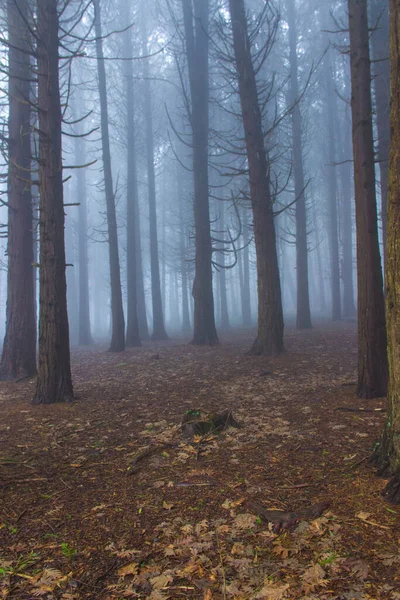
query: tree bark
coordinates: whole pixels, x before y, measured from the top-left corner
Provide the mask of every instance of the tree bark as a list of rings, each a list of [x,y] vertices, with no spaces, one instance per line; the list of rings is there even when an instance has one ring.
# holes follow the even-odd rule
[[[250,353],[258,355],[278,354],[284,351],[283,336],[284,328],[281,293],[271,195],[270,194],[269,167],[263,136],[261,116],[255,74],[251,55],[247,24],[243,0],[229,0],[229,4],[232,23],[233,39],[236,67],[238,78],[240,98],[248,162],[250,185],[250,195],[252,204],[257,262],[258,288],[258,334]]]
[[[230,324],[228,308],[227,292],[226,281],[226,276],[225,261],[224,246],[222,246],[222,250],[219,254],[219,258],[218,261],[221,265],[219,274],[220,306],[220,322],[222,330],[227,330],[230,328]],[[225,226],[224,211],[224,207],[222,204],[221,208],[220,219],[220,228],[221,232],[217,235],[223,239],[224,239]]]
[[[47,0],[47,2],[37,1],[37,56],[39,135],[40,243],[40,299],[38,375],[33,404],[46,404],[74,400],[70,366],[69,333],[66,292],[66,267],[64,237],[64,218],[61,134],[62,122],[59,85],[59,28],[57,8],[57,0]]]
[[[135,130],[134,85],[132,63],[129,59],[124,64],[124,70],[126,94],[127,122],[126,138],[127,148],[127,270],[127,318],[126,345],[136,347],[141,346],[137,305],[137,283],[136,232],[136,210],[138,203],[137,171],[135,145]],[[128,59],[133,57],[132,32],[129,27],[123,34],[124,56]],[[122,2],[124,25],[132,21],[128,3]]]
[[[394,476],[384,490],[384,495],[389,501],[399,504],[400,500],[400,268],[399,264],[400,250],[400,4],[399,0],[390,0],[390,25],[391,97],[390,124],[391,135],[390,150],[389,184],[386,259],[386,305],[388,345],[389,379],[387,420],[380,445],[375,453],[373,460],[378,466],[381,474]]]
[[[350,37],[350,57],[352,88],[352,133],[353,141],[357,242],[358,294],[358,375],[357,396],[365,398],[379,397],[386,395],[388,370],[386,342],[385,312],[382,275],[378,239],[372,122],[371,89],[367,7],[367,0],[348,0]]]
[[[299,103],[298,82],[297,38],[295,0],[286,0],[288,25],[289,29],[290,63],[290,104],[292,108],[292,114],[293,170],[296,202],[295,207],[296,229],[296,268],[297,290],[297,306],[296,329],[308,329],[312,328],[310,308],[309,291],[307,234],[307,218],[302,147],[302,132],[301,113]]]
[[[125,327],[122,298],[117,226],[115,202],[112,179],[109,133],[108,108],[105,69],[103,54],[100,0],[93,0],[95,17],[96,52],[100,103],[102,151],[107,217],[109,252],[111,295],[112,328],[111,335],[111,341],[109,350],[115,352],[123,351],[125,347]]]
[[[7,379],[26,377],[36,375],[36,325],[33,262],[33,225],[31,184],[30,177],[31,159],[30,136],[30,111],[29,98],[31,73],[29,52],[30,48],[29,31],[26,25],[28,18],[28,5],[26,0],[8,0],[7,9],[9,52],[9,102],[8,173],[8,241],[7,252],[8,258],[6,328],[0,367],[0,378]]]
[[[194,333],[192,343],[201,345],[208,344],[218,344],[218,337],[215,325],[212,273],[212,247],[210,225],[208,162],[209,100],[208,42],[209,0],[193,0],[194,12],[192,5],[192,0],[182,0],[191,98],[191,114],[193,157],[194,189],[195,258],[195,277],[193,285],[194,311]]]

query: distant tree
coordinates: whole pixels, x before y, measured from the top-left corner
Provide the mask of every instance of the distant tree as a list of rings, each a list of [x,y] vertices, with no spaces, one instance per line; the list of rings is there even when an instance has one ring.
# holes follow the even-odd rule
[[[182,0],[187,61],[188,65],[190,88],[192,136],[193,155],[194,199],[195,253],[195,276],[193,286],[194,310],[194,333],[192,343],[197,344],[218,344],[218,337],[215,324],[212,278],[212,244],[210,226],[208,161],[209,111],[209,80],[208,53],[209,39],[208,35],[209,19],[209,0]]]
[[[309,296],[308,252],[307,243],[307,219],[302,145],[302,129],[301,114],[299,102],[298,79],[297,40],[296,15],[295,0],[286,0],[287,14],[287,20],[289,27],[290,75],[290,103],[293,108],[291,116],[292,122],[293,158],[293,171],[296,202],[295,206],[296,228],[296,266],[297,288],[297,310],[296,325],[297,329],[312,329]]]
[[[31,44],[28,23],[29,13],[27,0],[7,0],[8,35],[9,51],[8,57],[9,91],[8,151],[8,278],[6,320],[6,330],[0,366],[0,377],[5,379],[33,376],[36,372],[36,324],[34,290],[33,257],[33,227],[30,170],[31,166],[30,89],[31,69],[30,62]]]
[[[390,23],[391,99],[390,122],[391,135],[390,152],[387,242],[386,261],[386,300],[389,368],[388,413],[381,442],[376,451],[373,460],[378,467],[381,475],[393,477],[387,485],[384,491],[384,495],[390,502],[400,504],[400,271],[399,267],[400,229],[400,71],[398,67],[400,60],[400,0],[390,0]]]
[[[93,343],[91,332],[89,298],[88,252],[87,202],[86,199],[87,192],[86,181],[86,172],[85,168],[79,168],[77,172],[76,188],[77,196],[79,203],[78,228],[79,264],[79,316],[78,339],[79,345],[89,345]],[[79,128],[75,142],[75,153],[77,166],[86,164],[85,149],[85,141]]]
[[[105,69],[103,51],[103,45],[100,0],[93,0],[95,16],[96,49],[101,118],[101,129],[104,181],[106,201],[110,270],[111,296],[111,312],[112,324],[111,341],[109,350],[115,352],[123,351],[125,347],[125,325],[123,309],[121,283],[116,210],[112,178],[109,130],[108,106]]]
[[[126,346],[141,346],[139,330],[137,292],[137,264],[136,221],[138,214],[137,208],[138,202],[137,171],[135,145],[135,133],[134,84],[132,64],[130,60],[124,60],[124,72],[126,91],[126,106],[127,126],[126,130],[127,146],[127,319]],[[125,59],[133,58],[132,31],[129,27],[123,32],[124,55]],[[132,20],[128,3],[122,1],[123,19],[126,26]]]
[[[62,120],[59,81],[59,21],[57,0],[47,0],[43,2],[39,0],[36,7],[37,15],[36,49],[38,82],[39,171],[40,203],[39,207],[40,245],[40,298],[38,375],[36,389],[33,399],[33,404],[46,404],[73,400],[73,393],[70,364],[69,333],[66,292],[66,265],[64,239],[64,214],[61,136],[62,128]]]
[[[378,240],[373,141],[369,44],[367,0],[348,0],[350,39],[350,56],[352,91],[352,118],[357,244],[358,297],[358,375],[357,396],[365,398],[379,397],[386,395],[388,370],[386,343],[385,311],[382,275]]]
[[[152,296],[153,322],[153,328],[151,339],[156,340],[164,340],[168,338],[165,328],[162,302],[158,245],[157,219],[156,198],[156,186],[154,156],[154,139],[152,105],[152,98],[150,84],[150,79],[149,58],[145,58],[143,62],[144,90],[143,100],[144,104],[147,168],[148,200],[149,215],[150,245],[151,284]],[[148,56],[147,44],[146,19],[142,18],[142,37],[143,55]]]
[[[370,0],[370,26],[373,30],[370,40],[373,61],[372,68],[375,96],[377,136],[377,158],[379,163],[380,173],[381,204],[382,216],[382,228],[384,247],[385,249],[387,210],[388,178],[390,133],[389,122],[390,75],[389,58],[389,25],[388,2],[381,2],[381,0]]]
[[[244,0],[229,0],[233,37],[233,43],[247,154],[250,185],[250,195],[253,214],[255,247],[256,245],[258,285],[258,334],[250,353],[258,355],[278,354],[284,351],[283,336],[284,331],[281,291],[276,244],[275,228],[269,177],[270,168],[264,143],[261,113],[255,72],[251,52],[251,48],[245,11]]]

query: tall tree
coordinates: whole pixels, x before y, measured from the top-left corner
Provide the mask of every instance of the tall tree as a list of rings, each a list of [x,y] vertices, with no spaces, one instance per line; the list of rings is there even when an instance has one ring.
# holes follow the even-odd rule
[[[386,269],[385,273],[389,371],[388,412],[381,443],[375,454],[374,459],[381,473],[387,476],[393,475],[385,489],[384,494],[388,500],[400,504],[400,270],[399,266],[400,246],[400,4],[399,0],[390,0],[390,57],[391,67],[390,71],[391,93],[390,127],[391,133],[390,154],[388,209],[386,259]]]
[[[127,321],[126,342],[127,346],[141,346],[139,330],[137,303],[137,268],[136,245],[136,225],[138,198],[137,173],[135,145],[135,133],[134,86],[132,63],[129,59],[133,57],[132,34],[131,27],[123,32],[124,54],[125,60],[124,65],[125,87],[126,91],[127,123],[126,135],[127,141]],[[130,23],[131,17],[128,2],[123,2],[122,7],[124,23]]]
[[[190,86],[193,157],[194,192],[195,257],[195,277],[193,285],[194,311],[194,333],[192,343],[197,344],[218,344],[218,337],[215,324],[212,278],[212,245],[210,227],[208,160],[209,102],[209,76],[208,55],[209,37],[208,33],[209,23],[209,0],[182,0],[184,21],[185,37]]]
[[[31,376],[36,373],[36,325],[34,291],[33,256],[33,238],[32,201],[30,175],[31,154],[30,141],[30,109],[29,98],[31,73],[30,64],[30,44],[28,22],[28,0],[7,0],[7,10],[9,53],[9,91],[8,176],[8,276],[6,320],[6,332],[3,347],[0,368],[0,376],[5,379]]]
[[[251,54],[251,49],[244,4],[244,0],[229,0],[233,37],[234,51],[247,153],[250,184],[250,195],[253,213],[255,246],[256,246],[258,285],[258,334],[251,351],[254,354],[279,354],[284,350],[283,337],[284,328],[281,293],[272,202],[270,191],[269,168],[262,127],[262,121],[255,72]]]
[[[382,275],[378,240],[372,120],[371,90],[370,85],[371,81],[367,5],[367,0],[348,0],[350,39],[350,56],[352,91],[351,105],[352,109],[352,133],[353,141],[357,242],[358,300],[358,376],[357,395],[366,399],[386,395],[388,369],[386,343],[385,311]]]
[[[390,74],[389,59],[389,26],[388,3],[377,0],[370,0],[370,25],[374,30],[370,37],[373,62],[373,76],[375,96],[376,120],[378,138],[377,143],[377,158],[379,163],[380,173],[381,201],[383,240],[385,249],[387,212],[388,177],[390,133],[389,122]]]
[[[154,156],[154,143],[152,101],[150,82],[149,58],[145,58],[143,64],[144,90],[144,107],[147,165],[149,218],[150,238],[150,255],[152,302],[153,314],[153,331],[151,337],[154,340],[164,340],[168,338],[165,328],[162,302],[160,276],[157,223],[156,196],[156,186]],[[147,45],[147,29],[144,17],[142,20],[142,32],[143,38],[142,43],[144,56],[148,56]]]
[[[86,175],[85,168],[79,168],[77,173],[76,190],[79,203],[78,232],[79,262],[79,334],[79,345],[89,345],[93,343],[91,332],[89,298],[88,250],[87,207],[86,196],[87,192],[86,185]],[[86,163],[85,156],[85,142],[80,131],[75,140],[75,153],[77,165],[83,165]]]
[[[108,103],[107,98],[106,77],[103,50],[103,44],[100,5],[100,0],[93,0],[95,16],[96,51],[100,105],[102,150],[107,217],[111,295],[111,311],[112,325],[110,351],[118,352],[125,350],[125,325],[123,309],[121,284],[117,226],[115,202],[112,177],[109,131]]]
[[[45,404],[73,400],[73,393],[70,364],[69,329],[67,312],[64,231],[63,181],[62,172],[62,147],[61,143],[62,121],[59,81],[59,21],[57,0],[49,0],[45,2],[37,1],[37,32],[36,37],[37,49],[39,144],[39,179],[40,201],[39,209],[40,241],[40,299],[38,375],[33,404]]]
[[[308,255],[307,240],[307,220],[302,147],[302,131],[301,114],[299,102],[298,83],[297,36],[295,0],[286,0],[287,12],[287,20],[289,28],[290,74],[290,104],[292,108],[293,173],[294,177],[296,203],[295,207],[296,227],[296,266],[297,288],[297,310],[296,325],[297,329],[307,329],[312,328],[309,297]]]

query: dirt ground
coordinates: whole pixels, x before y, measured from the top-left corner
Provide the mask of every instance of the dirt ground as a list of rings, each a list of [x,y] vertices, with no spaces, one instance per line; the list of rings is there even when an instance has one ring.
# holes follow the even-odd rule
[[[0,598],[91,599],[258,599],[400,599],[400,508],[386,504],[379,495],[386,481],[376,478],[367,461],[385,419],[384,411],[343,411],[339,408],[385,408],[385,400],[361,401],[355,397],[356,357],[355,325],[322,325],[309,332],[286,331],[286,355],[272,359],[245,356],[254,332],[225,333],[221,347],[194,347],[180,341],[149,345],[113,355],[103,347],[73,349],[73,376],[77,401],[72,405],[30,406],[35,381],[0,383]],[[192,441],[181,438],[180,421],[190,408],[214,412],[229,408],[242,427]],[[319,518],[300,520],[296,527],[276,533],[254,510],[254,501],[265,508],[299,512],[319,502],[331,503]],[[154,450],[131,467],[139,452]]]

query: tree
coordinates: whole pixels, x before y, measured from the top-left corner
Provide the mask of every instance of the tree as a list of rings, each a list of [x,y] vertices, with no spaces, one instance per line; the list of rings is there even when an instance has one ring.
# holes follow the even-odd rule
[[[158,248],[157,216],[156,203],[156,187],[154,157],[154,144],[153,121],[151,91],[150,86],[148,57],[144,62],[143,69],[144,67],[144,108],[146,132],[146,145],[147,167],[150,240],[151,287],[152,291],[153,325],[153,331],[151,337],[154,340],[164,340],[168,339],[164,324],[163,308],[162,304],[159,263]],[[143,18],[142,23],[143,45],[143,55],[147,56],[147,37],[145,20]]]
[[[289,27],[290,73],[290,103],[293,107],[292,112],[293,169],[296,203],[295,207],[296,225],[296,265],[297,287],[297,312],[296,325],[297,329],[312,329],[309,298],[308,254],[307,243],[307,220],[302,147],[302,132],[301,115],[299,103],[298,84],[296,11],[294,0],[286,0],[287,6],[287,19]]]
[[[1,378],[6,379],[33,376],[36,372],[36,324],[34,291],[33,256],[33,223],[30,172],[31,165],[30,130],[30,81],[31,77],[30,58],[31,49],[28,23],[28,0],[7,0],[7,10],[9,53],[9,88],[8,167],[8,276],[6,322],[6,330],[0,366]]]
[[[373,136],[372,127],[371,80],[369,50],[367,0],[348,0],[350,39],[350,56],[352,91],[351,105],[352,109],[352,134],[353,140],[357,243],[358,301],[358,375],[357,396],[365,398],[379,397],[386,395],[388,369],[386,343],[385,313],[382,276],[378,239],[375,182]]]
[[[136,245],[136,225],[138,197],[136,155],[135,149],[134,96],[134,85],[132,65],[131,60],[124,60],[124,71],[126,90],[127,127],[126,131],[127,143],[127,321],[126,342],[127,346],[141,346],[139,330],[137,303],[137,268]],[[123,34],[124,38],[124,54],[126,59],[132,58],[133,54],[132,43],[132,32],[129,27]],[[122,2],[124,23],[129,23],[131,19],[128,3]]]
[[[390,134],[389,123],[390,73],[389,62],[389,26],[388,3],[377,0],[370,0],[370,24],[374,30],[371,36],[371,48],[373,60],[373,69],[376,115],[376,122],[378,138],[377,143],[377,158],[379,163],[380,173],[383,247],[385,248],[387,211],[388,178]]]
[[[250,195],[253,213],[255,246],[256,247],[258,285],[258,334],[250,353],[258,355],[278,354],[284,351],[283,336],[283,314],[273,211],[270,191],[269,166],[264,142],[261,113],[254,67],[251,54],[251,49],[244,4],[244,0],[229,0],[229,4],[232,26],[234,53],[237,73],[248,164],[250,187]]]
[[[379,467],[380,474],[387,476],[394,475],[384,490],[384,495],[389,501],[399,504],[400,500],[400,271],[398,262],[400,249],[400,68],[400,0],[390,0],[390,54],[391,68],[390,72],[391,94],[390,127],[391,132],[389,178],[388,211],[385,283],[386,281],[386,305],[388,344],[389,379],[388,400],[388,414],[381,442],[376,451],[373,460]]]
[[[218,337],[215,325],[213,290],[212,283],[212,245],[210,227],[208,160],[209,102],[208,38],[209,0],[190,0],[182,0],[186,48],[190,87],[193,158],[195,246],[195,277],[193,285],[194,311],[194,331],[192,344],[218,344]]]
[[[40,200],[39,211],[40,241],[40,298],[38,375],[33,404],[45,404],[74,400],[73,393],[70,364],[69,332],[66,293],[66,267],[64,237],[64,216],[61,137],[62,121],[59,81],[59,22],[57,0],[48,0],[45,2],[37,1],[37,24],[36,47],[38,82],[39,167],[39,182]]]
[[[93,343],[91,332],[90,318],[89,297],[88,255],[87,234],[88,236],[87,226],[86,177],[85,168],[79,168],[77,174],[77,197],[79,201],[78,234],[79,256],[79,329],[78,334],[79,345],[89,345]],[[80,131],[75,138],[75,153],[77,165],[85,165],[85,142]]]
[[[106,200],[108,233],[111,298],[112,336],[109,350],[115,352],[123,351],[125,347],[125,324],[123,311],[118,240],[116,212],[112,176],[109,133],[108,104],[107,98],[106,77],[104,61],[100,6],[100,0],[93,0],[95,16],[96,49],[101,118],[101,133],[105,191]]]

